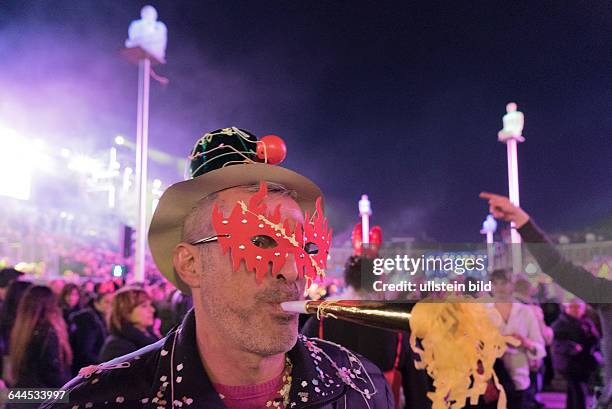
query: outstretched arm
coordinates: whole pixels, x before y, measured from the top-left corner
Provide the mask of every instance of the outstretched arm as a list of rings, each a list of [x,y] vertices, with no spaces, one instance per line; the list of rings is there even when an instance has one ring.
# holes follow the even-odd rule
[[[527,247],[538,263],[543,272],[549,275],[562,287],[588,302],[593,303],[612,303],[612,281],[606,279],[593,276],[589,271],[566,260],[556,248],[542,230],[540,230],[525,211],[511,202],[507,197],[487,192],[481,192],[480,197],[488,200],[491,214],[496,218],[507,221],[514,222]]]

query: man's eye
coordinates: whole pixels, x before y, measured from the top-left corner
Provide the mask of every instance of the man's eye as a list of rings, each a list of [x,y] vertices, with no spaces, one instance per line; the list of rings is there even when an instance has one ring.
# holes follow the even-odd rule
[[[317,254],[318,252],[318,248],[316,244],[312,242],[309,242],[305,244],[304,249],[307,254]]]
[[[266,249],[269,248],[273,248],[277,246],[279,244],[272,237],[265,235],[252,236],[251,241],[255,246]]]

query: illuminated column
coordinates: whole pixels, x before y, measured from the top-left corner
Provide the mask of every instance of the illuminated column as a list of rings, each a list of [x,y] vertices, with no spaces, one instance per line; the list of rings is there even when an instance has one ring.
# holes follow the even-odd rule
[[[509,186],[509,199],[515,206],[520,206],[518,166],[517,151],[517,144],[525,140],[522,134],[524,123],[524,117],[523,113],[517,110],[517,104],[512,102],[507,104],[506,108],[507,112],[503,119],[503,124],[504,128],[498,133],[498,139],[501,143],[505,143],[507,147],[508,180]],[[514,221],[511,224],[511,235],[513,267],[513,271],[516,275],[522,271],[521,237],[517,230]]]
[[[133,281],[142,282],[145,278],[145,258],[147,234],[147,208],[149,203],[147,196],[148,124],[149,116],[149,91],[151,72],[151,64],[157,64],[164,63],[167,40],[167,30],[165,24],[157,20],[158,15],[154,7],[147,5],[141,9],[141,19],[132,21],[128,30],[129,37],[125,42],[126,48],[121,51],[130,61],[137,62],[139,69],[136,159],[136,169],[137,215]]]
[[[370,230],[369,225],[369,218],[372,213],[371,206],[370,202],[367,195],[363,194],[359,203],[359,212],[362,219],[361,226],[362,224],[362,243],[364,246],[369,244],[369,234]]]
[[[488,271],[492,271],[494,268],[495,255],[494,242],[494,234],[497,228],[497,223],[494,217],[490,213],[483,223],[480,233],[486,236],[487,249],[488,261]]]

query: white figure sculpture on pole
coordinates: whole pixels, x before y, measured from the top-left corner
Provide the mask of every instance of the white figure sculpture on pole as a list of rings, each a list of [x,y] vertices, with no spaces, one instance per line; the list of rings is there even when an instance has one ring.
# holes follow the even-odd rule
[[[512,138],[516,139],[520,142],[524,142],[524,137],[521,135],[524,127],[524,117],[523,113],[517,110],[517,104],[513,102],[507,104],[506,109],[507,113],[503,117],[503,129],[498,132],[498,139],[500,142],[504,142]]]
[[[497,222],[493,216],[494,215],[489,214],[486,218],[482,225],[482,229],[480,231],[481,234],[486,235],[487,250],[488,258],[488,270],[492,271],[494,267],[494,258],[495,254],[494,243],[494,234],[497,228]]]
[[[509,183],[509,199],[515,206],[520,206],[518,174],[517,143],[525,140],[522,134],[524,125],[524,117],[523,113],[517,110],[517,104],[513,102],[509,102],[506,107],[507,112],[503,118],[503,129],[498,132],[498,140],[506,144],[507,148],[508,179]],[[514,223],[511,223],[511,235],[513,267],[513,272],[517,274],[522,272],[522,263],[521,238]]]
[[[165,62],[165,55],[167,43],[167,27],[163,22],[157,21],[158,15],[156,10],[153,6],[147,5],[141,9],[141,19],[132,21],[127,32],[129,37],[125,42],[125,46],[128,48],[140,47],[154,57],[160,62]]]
[[[149,93],[151,73],[151,64],[165,63],[165,54],[167,42],[167,29],[164,23],[157,21],[158,14],[154,7],[147,5],[141,9],[141,19],[132,21],[128,30],[129,37],[125,42],[123,53],[129,60],[138,64],[139,69],[138,86],[136,163],[137,219],[135,231],[136,235],[135,246],[133,280],[139,282],[145,282],[145,263],[147,220],[147,209],[150,202],[147,197],[148,193],[147,183],[149,102]]]
[[[363,194],[359,203],[359,212],[362,219],[362,243],[365,245],[369,244],[369,237],[370,233],[369,222],[369,217],[372,214],[371,205],[367,195]]]

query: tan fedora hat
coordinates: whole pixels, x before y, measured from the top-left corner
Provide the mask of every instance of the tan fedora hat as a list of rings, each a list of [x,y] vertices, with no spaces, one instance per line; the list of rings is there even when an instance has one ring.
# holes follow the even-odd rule
[[[318,186],[309,179],[291,170],[276,165],[248,162],[220,167],[200,174],[194,178],[173,184],[163,193],[153,215],[148,235],[149,246],[154,260],[161,273],[180,290],[186,293],[190,293],[190,289],[182,281],[177,278],[173,265],[173,255],[176,245],[182,241],[183,228],[184,220],[199,200],[215,192],[239,186],[256,184],[262,181],[277,183],[297,193],[296,201],[303,210],[313,214],[316,199],[323,196]]]

